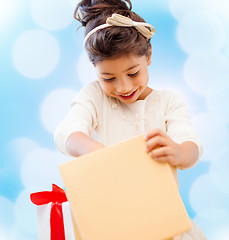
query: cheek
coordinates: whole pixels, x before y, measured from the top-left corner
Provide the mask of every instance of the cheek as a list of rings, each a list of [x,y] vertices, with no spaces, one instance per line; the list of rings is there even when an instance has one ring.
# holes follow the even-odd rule
[[[109,93],[112,92],[113,89],[112,84],[103,82],[100,81],[101,88],[102,88],[105,93]]]
[[[137,80],[138,85],[147,85],[149,80],[148,76],[146,74],[142,74],[144,75],[139,76],[138,81]]]
[[[149,78],[148,70],[146,70],[143,77],[142,76],[142,80],[144,84],[148,84]]]

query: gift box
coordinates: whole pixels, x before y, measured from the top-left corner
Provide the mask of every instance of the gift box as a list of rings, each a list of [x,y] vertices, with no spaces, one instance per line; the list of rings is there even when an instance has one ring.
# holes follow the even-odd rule
[[[174,173],[176,173],[176,169],[172,169],[168,163],[159,163],[151,158],[146,152],[146,144],[143,135],[130,140],[92,152],[72,160],[61,165],[59,167],[66,191],[80,235],[83,240],[137,240],[141,239],[146,240],[179,239],[181,234],[191,229],[191,221],[188,215],[180,195]]]
[[[81,240],[77,227],[72,216],[71,209],[64,190],[53,184],[52,187],[52,191],[45,191],[33,193],[30,196],[31,200],[37,207],[37,212],[38,234],[38,239],[41,240]]]

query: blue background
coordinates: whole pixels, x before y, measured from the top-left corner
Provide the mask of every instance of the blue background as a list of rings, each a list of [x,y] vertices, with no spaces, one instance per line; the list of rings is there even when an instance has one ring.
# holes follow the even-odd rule
[[[51,190],[51,183],[64,187],[57,168],[59,163],[67,161],[69,157],[64,156],[57,151],[53,139],[53,132],[56,126],[68,111],[71,98],[77,93],[82,86],[95,79],[95,74],[93,68],[89,62],[82,47],[83,39],[83,29],[77,30],[78,24],[73,18],[73,14],[77,1],[69,0],[62,1],[46,0],[0,0],[0,96],[1,122],[0,147],[1,151],[0,166],[0,239],[32,240],[37,238],[36,207],[30,202],[29,194],[36,191]],[[223,0],[200,1],[183,0],[158,1],[135,0],[133,4],[133,9],[155,27],[156,33],[152,40],[153,50],[152,63],[149,69],[150,77],[150,87],[158,89],[170,89],[176,91],[182,95],[188,106],[192,122],[199,134],[204,144],[204,153],[199,163],[192,169],[179,171],[180,191],[183,201],[190,216],[202,229],[209,239],[225,240],[229,238],[229,197],[228,176],[229,168],[228,157],[229,131],[228,127],[229,119],[228,97],[229,83],[229,18],[226,10],[229,6],[227,1]]]

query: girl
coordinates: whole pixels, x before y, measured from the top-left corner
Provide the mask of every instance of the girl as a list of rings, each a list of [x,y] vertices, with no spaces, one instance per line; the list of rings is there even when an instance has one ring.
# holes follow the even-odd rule
[[[152,89],[148,86],[148,67],[151,63],[151,45],[150,40],[156,30],[138,15],[131,11],[132,5],[130,1],[114,0],[83,0],[76,6],[75,17],[85,28],[84,46],[92,63],[96,70],[98,79],[82,89],[73,101],[70,112],[57,128],[55,134],[55,142],[60,151],[75,157],[94,151],[105,146],[123,141],[141,134],[145,134],[146,150],[153,159],[160,162],[167,162],[173,167],[182,169],[191,167],[196,164],[202,153],[202,145],[196,133],[190,124],[187,109],[180,97],[172,92],[168,91],[159,91]],[[197,226],[193,224],[192,231],[183,234],[181,239],[206,239]]]

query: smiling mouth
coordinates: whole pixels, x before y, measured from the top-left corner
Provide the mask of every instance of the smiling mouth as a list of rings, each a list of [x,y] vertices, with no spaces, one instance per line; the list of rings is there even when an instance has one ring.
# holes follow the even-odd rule
[[[121,98],[126,100],[130,99],[134,96],[137,91],[137,88],[135,91],[129,94],[123,95],[119,95]]]

